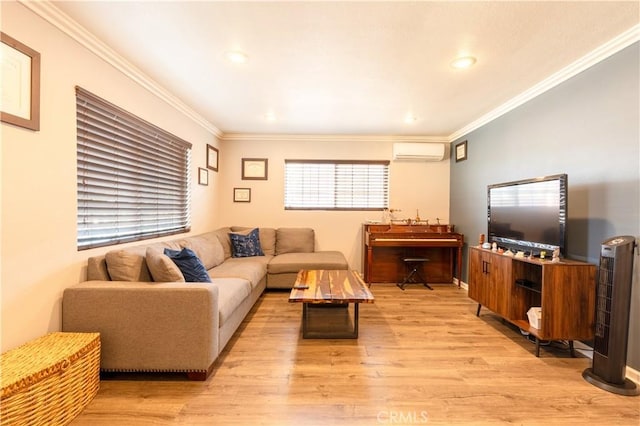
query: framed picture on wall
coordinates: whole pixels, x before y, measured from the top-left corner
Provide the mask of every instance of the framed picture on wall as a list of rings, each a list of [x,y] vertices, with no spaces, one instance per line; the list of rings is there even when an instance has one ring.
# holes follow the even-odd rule
[[[234,197],[233,201],[236,202],[250,202],[251,200],[251,189],[249,188],[234,188]]]
[[[202,167],[198,168],[198,184],[203,185],[207,186],[208,184],[208,170]]]
[[[4,33],[0,32],[0,56],[2,73],[1,74],[2,99],[0,115],[0,121],[32,130],[39,130],[40,122],[40,53],[39,53]]]
[[[268,176],[268,159],[264,158],[242,158],[242,180],[267,180]]]
[[[218,149],[208,144],[207,145],[207,151],[206,162],[207,168],[216,172],[218,172],[219,154],[219,153]]]
[[[466,140],[464,141],[459,143],[455,145],[455,158],[456,162],[458,162],[463,161],[467,159],[467,142]]]

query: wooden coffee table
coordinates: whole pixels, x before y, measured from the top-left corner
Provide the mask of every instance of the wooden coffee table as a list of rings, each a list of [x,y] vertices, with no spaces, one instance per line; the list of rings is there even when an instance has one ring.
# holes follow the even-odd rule
[[[303,303],[302,320],[303,338],[358,338],[359,303],[374,303],[374,297],[367,286],[355,271],[347,270],[301,270],[298,274],[289,298],[290,303],[299,302]],[[354,304],[352,321],[353,326],[346,330],[335,329],[324,331],[311,331],[309,325],[309,310],[316,308],[347,308],[345,309],[325,309],[324,314],[335,318],[348,316],[348,308],[350,303]]]

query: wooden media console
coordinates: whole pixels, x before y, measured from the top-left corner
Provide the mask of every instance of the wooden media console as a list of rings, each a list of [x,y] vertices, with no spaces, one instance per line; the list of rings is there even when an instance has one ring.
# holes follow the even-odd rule
[[[590,340],[594,337],[596,266],[588,263],[565,259],[555,262],[551,260],[512,257],[476,247],[469,247],[469,259],[468,296],[478,302],[477,316],[479,316],[482,305],[536,338],[536,356],[539,356],[540,340],[567,340],[573,356],[573,340]],[[542,314],[539,328],[530,325],[527,314],[528,310],[533,307],[540,307]]]

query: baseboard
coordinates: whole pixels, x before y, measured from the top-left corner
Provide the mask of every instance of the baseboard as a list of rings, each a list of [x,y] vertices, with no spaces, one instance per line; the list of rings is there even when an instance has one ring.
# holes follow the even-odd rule
[[[579,341],[574,341],[574,349],[581,354],[589,359],[593,359],[593,348]],[[636,370],[633,368],[627,365],[625,371],[625,375],[627,379],[631,380],[640,386],[640,371]],[[457,285],[459,283],[461,288],[468,290],[468,284],[458,279],[454,279],[454,281]]]
[[[458,279],[454,278],[454,284],[458,285],[461,288],[468,290],[468,284]]]
[[[636,384],[640,386],[640,371],[634,369],[629,366],[626,366],[625,376],[630,380],[636,383]]]
[[[591,359],[593,359],[593,348],[581,342],[576,340],[575,342],[574,340],[574,347],[575,351],[579,353],[585,357]]]

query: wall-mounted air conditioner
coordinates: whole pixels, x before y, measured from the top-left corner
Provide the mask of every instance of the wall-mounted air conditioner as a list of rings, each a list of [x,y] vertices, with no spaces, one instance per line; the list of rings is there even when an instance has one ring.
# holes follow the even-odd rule
[[[445,145],[442,143],[393,143],[393,159],[396,160],[431,161],[440,161],[444,159],[445,151]]]

